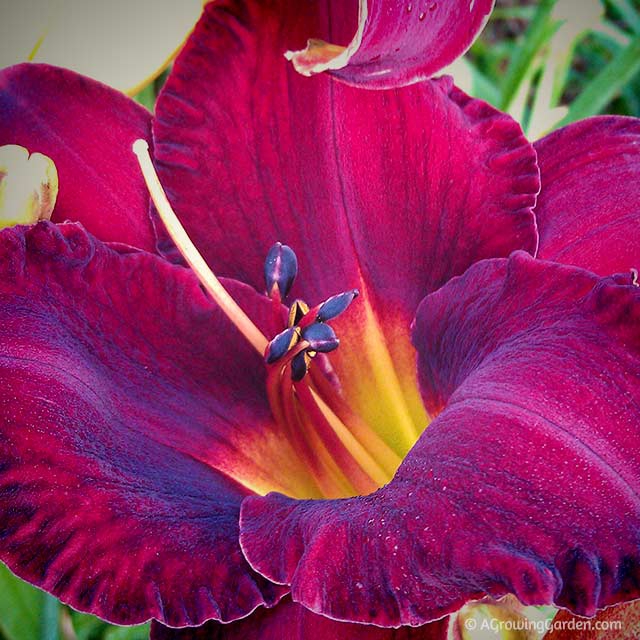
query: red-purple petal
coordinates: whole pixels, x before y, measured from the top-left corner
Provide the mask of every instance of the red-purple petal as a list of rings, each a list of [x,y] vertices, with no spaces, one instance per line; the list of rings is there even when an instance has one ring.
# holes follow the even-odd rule
[[[361,91],[322,75],[309,79],[298,75],[282,57],[286,47],[314,29],[328,29],[321,3],[301,3],[292,11],[286,2],[270,4],[224,0],[206,5],[204,16],[178,60],[159,100],[154,123],[155,152],[160,175],[180,219],[215,271],[263,289],[263,262],[271,245],[280,240],[296,251],[300,270],[291,294],[313,304],[342,291],[358,288],[362,295],[335,323],[342,345],[331,358],[348,398],[369,420],[381,422],[382,411],[373,410],[360,382],[390,377],[372,345],[388,348],[412,421],[422,430],[426,419],[418,396],[409,326],[421,298],[481,258],[507,255],[516,247],[535,252],[537,237],[532,210],[539,183],[535,154],[515,122],[484,103],[467,97],[446,79],[390,91]],[[392,444],[391,425],[375,425]]]
[[[337,50],[313,39],[306,48],[288,55],[300,73],[308,75],[328,70],[334,76],[348,83],[373,88],[384,88],[405,85],[429,78],[452,62],[469,47],[486,22],[494,4],[494,0],[456,0],[434,1],[361,0],[356,32],[349,33],[353,38],[345,50]],[[343,0],[324,1],[332,21],[343,26],[341,33],[354,23],[354,3]],[[345,44],[341,38],[331,40],[331,44]],[[322,33],[309,32],[310,37],[324,37]]]
[[[294,601],[335,618],[389,625],[422,623],[453,611],[467,601],[487,593],[496,597],[512,591],[525,604],[555,603],[581,614],[593,614],[598,608],[640,596],[640,498],[640,288],[632,286],[630,275],[603,279],[583,270],[535,260],[520,252],[509,260],[483,261],[424,300],[418,312],[414,334],[424,399],[433,413],[444,407],[406,458],[391,483],[370,496],[337,501],[296,501],[277,494],[244,499],[241,516],[241,545],[252,566],[275,581],[290,584]]]
[[[211,622],[199,628],[171,629],[154,622],[151,627],[150,640],[350,640],[447,640],[448,618],[417,628],[387,629],[373,626],[339,622],[313,613],[286,597],[275,607],[271,609],[259,608],[247,618],[227,625]]]
[[[263,262],[274,241],[286,242],[298,255],[299,273],[293,292],[315,302],[366,281],[370,288],[413,312],[423,296],[482,257],[505,256],[516,247],[534,251],[537,241],[532,210],[539,184],[535,155],[516,122],[486,104],[466,96],[446,79],[393,91],[362,92],[322,76],[310,79],[298,76],[282,57],[285,45],[313,27],[325,28],[326,17],[316,3],[306,3],[293,12],[284,1],[265,8],[263,3],[226,0],[208,4],[203,17],[179,58],[158,102],[153,128],[159,174],[179,217],[215,272],[264,288]]]
[[[239,505],[252,486],[291,475],[286,443],[275,427],[265,398],[263,361],[205,296],[193,274],[148,253],[117,253],[91,237],[79,225],[43,223],[31,228],[17,227],[0,233],[0,557],[21,577],[57,595],[68,604],[120,624],[134,624],[153,617],[175,626],[200,624],[210,618],[232,620],[245,615],[259,605],[276,601],[282,590],[255,575],[244,561],[238,543]],[[273,311],[270,302],[245,285],[228,281],[224,285],[265,330]]]
[[[79,221],[92,233],[104,241],[117,241],[152,251],[155,247],[155,238],[148,212],[148,194],[134,155],[131,151],[132,142],[139,138],[150,139],[151,113],[119,92],[71,71],[40,64],[22,64],[0,71],[0,145],[19,144],[31,152],[40,152],[52,158],[58,170],[59,192],[52,219],[57,222],[68,220]]]
[[[535,144],[542,178],[542,190],[535,210],[540,234],[539,257],[583,267],[605,276],[640,266],[640,235],[636,232],[640,219],[640,119],[605,116],[584,120],[552,133]]]

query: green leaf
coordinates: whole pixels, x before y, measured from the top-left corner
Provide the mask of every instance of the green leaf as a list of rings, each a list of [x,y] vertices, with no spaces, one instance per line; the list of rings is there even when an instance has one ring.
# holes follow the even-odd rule
[[[74,631],[78,640],[94,640],[102,637],[103,630],[107,627],[106,623],[92,615],[84,614],[75,611],[71,611],[71,618]]]
[[[148,640],[149,636],[149,624],[131,627],[112,627],[104,634],[104,640]]]
[[[483,73],[474,65],[470,63],[471,74],[472,72],[473,95],[478,98],[484,100],[497,107],[500,101],[500,91],[493,83],[489,77]]]
[[[155,88],[154,83],[150,83],[138,93],[133,97],[137,102],[145,107],[152,112],[154,111],[156,96],[156,92]]]
[[[536,56],[553,34],[560,24],[552,25],[550,20],[552,11],[558,0],[542,0],[539,5],[533,18],[525,34],[522,44],[516,48],[513,56],[510,61],[502,87],[502,101],[500,106],[502,110],[507,111],[518,92],[522,81],[526,78]]]
[[[640,13],[629,0],[612,0],[611,3],[614,8],[618,11],[622,18],[635,33],[640,34]]]
[[[578,97],[571,105],[568,113],[558,126],[564,126],[580,119],[601,113],[613,98],[620,93],[623,88],[640,70],[640,37],[635,37],[628,46],[620,50],[610,62],[588,83]]]
[[[60,606],[58,601],[39,590],[20,580],[12,574],[6,566],[0,563],[0,630],[7,640],[59,640],[59,620]]]
[[[43,601],[40,624],[40,640],[59,640],[60,634],[60,618],[61,606],[59,601],[48,594],[42,593]]]

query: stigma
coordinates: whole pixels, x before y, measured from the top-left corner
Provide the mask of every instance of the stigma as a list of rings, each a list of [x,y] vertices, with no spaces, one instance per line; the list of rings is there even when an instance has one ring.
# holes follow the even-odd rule
[[[293,286],[298,272],[298,261],[294,251],[288,246],[278,242],[270,248],[264,264],[265,292],[282,327],[281,332],[269,340],[232,297],[204,260],[173,210],[155,170],[146,140],[137,140],[133,146],[144,179],[156,209],[175,245],[205,290],[217,304],[220,309],[266,362],[266,393],[273,417],[291,437],[292,451],[298,456],[313,488],[309,494],[307,485],[300,497],[338,497],[370,493],[390,480],[400,463],[400,458],[368,424],[351,408],[343,395],[339,376],[325,356],[339,347],[340,342],[330,322],[348,309],[359,293],[355,288],[332,296],[312,307],[304,300],[296,299],[285,309],[283,305]],[[298,495],[299,488],[294,478],[284,491],[289,495]]]
[[[331,326],[326,323],[344,312],[359,293],[357,288],[332,296],[312,309],[305,301],[298,299],[289,306],[287,327],[269,342],[265,351],[265,362],[269,365],[279,364],[283,366],[290,365],[292,381],[298,382],[305,378],[312,360],[320,353],[328,353],[338,348],[339,340]],[[297,274],[298,262],[295,253],[289,246],[276,242],[268,252],[264,267],[267,295],[280,304],[289,292]]]
[[[218,305],[221,310],[247,340],[261,355],[269,342],[259,329],[224,288],[218,278],[208,266],[206,262],[193,243],[173,210],[159,179],[149,155],[149,145],[144,139],[137,139],[133,145],[133,151],[137,157],[142,174],[153,202],[160,217],[175,245],[204,288]]]

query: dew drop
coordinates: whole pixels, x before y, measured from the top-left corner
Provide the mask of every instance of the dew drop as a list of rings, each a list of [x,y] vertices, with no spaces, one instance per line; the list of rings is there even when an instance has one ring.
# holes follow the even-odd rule
[[[409,3],[406,8],[407,12],[407,13],[411,13],[413,7],[412,3]]]
[[[419,20],[422,21],[425,19],[426,15],[424,12],[421,12],[418,17]]]

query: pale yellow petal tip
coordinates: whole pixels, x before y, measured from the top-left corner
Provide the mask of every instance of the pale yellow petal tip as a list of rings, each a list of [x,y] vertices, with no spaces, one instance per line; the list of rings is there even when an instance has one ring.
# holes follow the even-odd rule
[[[458,640],[475,640],[479,638],[485,638],[493,640],[540,640],[548,628],[548,624],[556,612],[552,607],[524,607],[513,595],[508,595],[497,601],[489,598],[482,601],[468,603],[452,619],[450,626],[450,636]]]
[[[317,39],[309,39],[305,49],[298,51],[289,51],[284,54],[287,60],[291,61],[296,71],[305,76],[310,76],[331,69],[336,69],[343,68],[348,63],[347,51],[346,47],[333,44]]]
[[[40,220],[49,220],[54,210],[58,192],[58,175],[56,167],[51,158],[39,153],[30,154],[26,148],[18,145],[0,145],[0,229],[20,224],[32,224]]]

